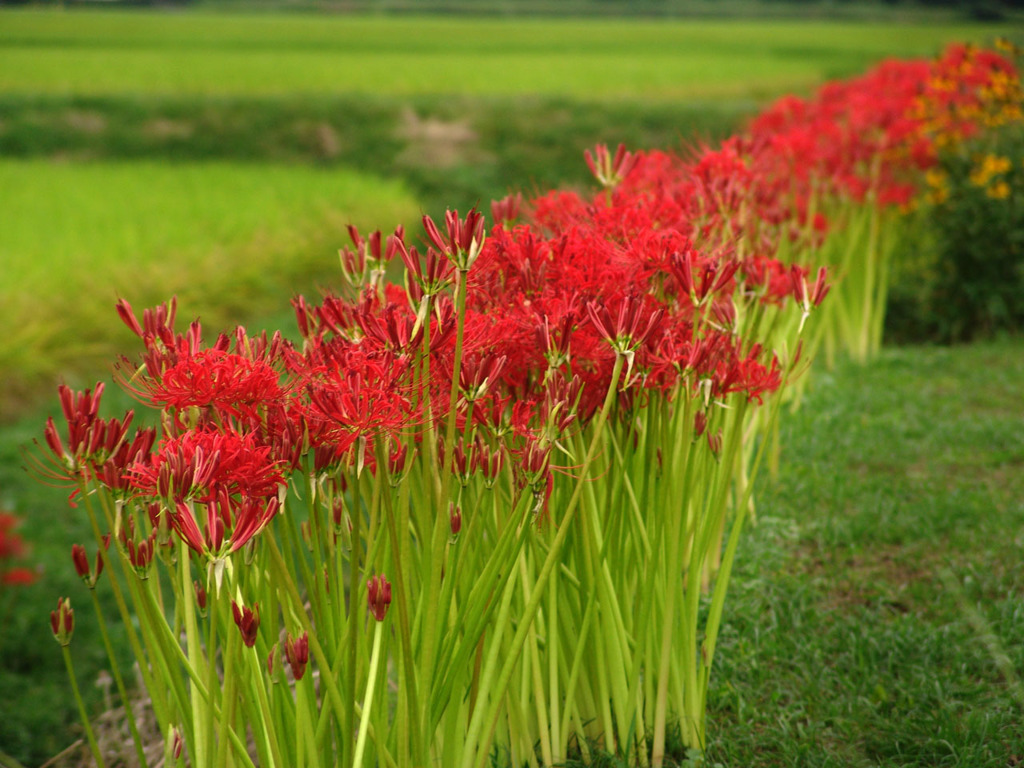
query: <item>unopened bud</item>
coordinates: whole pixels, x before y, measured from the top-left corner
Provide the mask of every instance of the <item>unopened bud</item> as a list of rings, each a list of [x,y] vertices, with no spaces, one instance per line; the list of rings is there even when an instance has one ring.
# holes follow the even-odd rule
[[[202,586],[198,580],[194,580],[194,591],[197,605],[201,613],[205,616],[205,612],[207,607],[207,598],[208,598],[206,589]]]
[[[58,598],[57,610],[50,612],[51,628],[56,640],[60,643],[62,647],[69,646],[74,628],[74,615],[68,598]]]
[[[377,621],[383,621],[392,598],[391,584],[384,576],[378,575],[368,580],[368,607],[371,612]]]
[[[258,628],[260,623],[259,608],[259,603],[254,603],[253,608],[242,607],[236,602],[232,600],[232,605],[234,620],[240,631],[243,639],[244,644],[248,647],[253,647],[256,641]]]
[[[450,529],[453,536],[458,536],[462,526],[462,519],[461,508],[451,503],[449,505]]]
[[[305,672],[309,657],[309,648],[308,633],[304,632],[299,638],[293,639],[289,636],[286,641],[285,652],[295,680],[301,680]]]

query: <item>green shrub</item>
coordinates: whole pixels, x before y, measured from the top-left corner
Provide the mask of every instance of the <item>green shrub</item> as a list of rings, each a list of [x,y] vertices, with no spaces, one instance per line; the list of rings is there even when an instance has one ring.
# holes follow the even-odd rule
[[[998,95],[1001,106],[988,130],[967,140],[951,143],[927,175],[923,203],[907,222],[899,275],[890,302],[887,329],[891,341],[932,341],[954,343],[1018,332],[1024,327],[1024,114],[1021,110],[1020,81],[1007,83],[1007,93]]]

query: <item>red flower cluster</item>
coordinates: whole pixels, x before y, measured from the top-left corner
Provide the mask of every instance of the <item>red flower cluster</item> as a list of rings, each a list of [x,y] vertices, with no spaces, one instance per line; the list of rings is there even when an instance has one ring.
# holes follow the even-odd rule
[[[754,334],[762,314],[793,302],[804,318],[829,292],[825,271],[783,263],[777,256],[786,239],[816,244],[829,227],[818,204],[823,196],[875,197],[881,203],[907,199],[906,170],[930,162],[938,124],[962,133],[971,128],[961,119],[1013,70],[1004,58],[958,47],[937,62],[886,62],[861,78],[826,85],[814,99],[784,98],[751,123],[748,131],[691,158],[599,148],[585,156],[602,189],[591,195],[556,191],[525,203],[520,195],[495,203],[490,233],[480,212],[447,213],[443,227],[424,216],[425,252],[407,244],[404,230],[364,237],[350,227],[354,251],[342,251],[343,271],[356,290],[349,300],[330,295],[315,306],[298,297],[294,305],[303,343],[297,349],[277,335],[250,338],[241,328],[204,346],[198,321],[183,334],[175,332],[175,303],[145,311],[141,323],[127,302],[118,303],[119,316],[145,345],[141,363],[121,362],[119,381],[140,400],[164,411],[165,437],[156,450],[151,429],[129,437],[130,412],[121,422],[98,417],[101,387],[77,395],[61,388],[66,437],[49,421],[45,433],[56,476],[96,483],[155,507],[154,525],[164,519],[193,550],[214,558],[239,549],[275,516],[287,472],[300,468],[317,473],[336,468],[402,473],[409,451],[452,419],[462,437],[458,444],[429,446],[463,481],[474,472],[496,473],[506,457],[520,460],[514,476],[541,498],[551,494],[551,447],[565,429],[581,427],[598,409],[617,369],[623,372],[616,384],[621,414],[644,404],[650,395],[701,398],[701,408],[732,395],[758,402],[781,385],[782,372],[767,336]],[[406,266],[405,287],[383,284],[388,262],[398,256]],[[942,84],[955,73],[955,93]]]
[[[36,574],[30,569],[13,563],[22,558],[27,552],[27,548],[22,538],[15,530],[19,521],[14,515],[4,512],[0,512],[0,585],[26,585],[35,582]]]

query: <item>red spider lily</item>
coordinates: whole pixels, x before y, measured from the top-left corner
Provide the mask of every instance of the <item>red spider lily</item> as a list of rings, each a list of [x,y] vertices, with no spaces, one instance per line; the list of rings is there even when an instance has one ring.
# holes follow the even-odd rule
[[[630,295],[621,301],[614,319],[606,307],[590,301],[586,306],[587,315],[601,336],[610,344],[617,354],[628,355],[645,342],[658,328],[665,311],[661,308],[651,311],[645,307],[643,299],[636,295]]]
[[[425,322],[428,308],[432,299],[446,290],[453,282],[455,268],[454,264],[432,248],[428,248],[425,257],[425,264],[421,264],[420,256],[415,247],[407,249],[402,243],[398,252],[405,266],[405,287],[410,306],[416,308],[416,315],[420,323]]]
[[[453,262],[457,269],[464,271],[468,270],[479,256],[486,240],[484,215],[474,208],[469,212],[464,221],[459,218],[458,211],[447,210],[445,216],[446,237],[442,235],[431,218],[425,215],[422,220],[428,238],[435,248]]]
[[[136,541],[126,535],[126,531],[122,528],[122,543],[129,562],[141,578],[148,578],[149,569],[156,551],[156,532],[151,533],[148,537]]]
[[[122,420],[115,419],[107,420],[99,418],[98,414],[104,387],[103,383],[98,383],[95,389],[76,393],[63,384],[57,389],[67,429],[65,440],[60,434],[52,417],[48,418],[44,430],[44,438],[56,462],[51,462],[56,474],[40,466],[42,471],[52,477],[79,480],[90,476],[90,466],[101,464],[119,449],[126,437],[134,414],[130,410]]]
[[[417,324],[415,317],[404,308],[392,302],[387,303],[382,309],[376,310],[365,303],[361,302],[353,318],[367,339],[398,355],[414,355],[419,349],[424,329],[422,324]]]
[[[143,340],[147,347],[158,342],[167,347],[173,346],[174,340],[174,329],[177,307],[176,298],[172,298],[170,302],[151,309],[143,310],[143,322],[141,326],[130,304],[124,298],[118,301],[116,309],[121,319],[130,330]]]
[[[499,200],[492,201],[491,205],[492,219],[495,225],[506,227],[510,226],[519,218],[520,212],[523,208],[523,197],[521,193],[512,193]]]
[[[25,546],[21,537],[13,531],[19,523],[19,519],[10,513],[0,512],[0,560],[14,559],[22,556],[25,552]]]
[[[193,551],[209,559],[216,560],[238,550],[263,531],[279,510],[280,504],[277,498],[230,497],[226,492],[200,506],[205,509],[204,525],[200,526],[196,514],[196,504],[179,500],[173,509],[167,511],[170,526]]]
[[[368,595],[368,608],[378,622],[383,621],[392,599],[392,590],[390,582],[382,575],[378,575],[369,579],[367,583]]]
[[[21,536],[14,531],[19,522],[15,516],[4,512],[0,512],[0,583],[7,585],[27,585],[33,583],[36,578],[36,573],[27,567],[11,566],[11,561],[21,558],[26,554],[27,548]]]
[[[257,419],[260,411],[278,402],[282,395],[278,372],[264,361],[251,359],[211,347],[179,360],[162,372],[158,380],[151,379],[140,385],[151,403],[180,412],[191,408],[212,409],[220,414],[236,418]]]
[[[773,356],[768,367],[759,360],[762,348],[756,343],[746,355],[742,354],[741,346],[738,344],[719,360],[710,382],[710,393],[713,398],[721,398],[730,393],[743,392],[749,400],[761,403],[764,394],[776,391],[781,383],[781,372],[777,358]]]
[[[35,582],[37,578],[37,574],[31,569],[24,567],[15,567],[4,571],[0,580],[4,585],[19,586],[26,586]]]
[[[256,499],[276,496],[279,488],[284,482],[280,463],[273,458],[271,448],[260,444],[255,434],[239,434],[233,431],[191,430],[176,437],[166,438],[150,462],[136,462],[128,471],[129,480],[140,496],[173,500],[195,500],[204,502],[225,494]]]
[[[702,257],[691,247],[683,251],[677,251],[669,257],[668,268],[677,281],[682,295],[688,296],[695,307],[703,305],[707,299],[731,288],[733,277],[739,268],[739,261],[732,259],[725,261],[719,259]]]
[[[96,480],[110,491],[118,495],[126,493],[131,487],[127,473],[129,468],[135,466],[143,466],[149,462],[152,449],[156,439],[156,429],[146,428],[137,431],[132,440],[120,439],[113,451],[107,453],[105,460],[100,463],[94,461],[92,467]]]
[[[499,378],[507,360],[507,356],[492,353],[479,356],[465,357],[460,370],[460,391],[464,399],[468,402],[474,402],[484,396],[489,388]]]
[[[586,162],[592,173],[601,185],[606,188],[614,187],[627,176],[635,161],[635,156],[626,150],[625,144],[619,144],[614,156],[610,155],[607,145],[602,144],[595,146],[593,155],[589,149],[584,152]]]
[[[253,604],[252,608],[241,606],[234,599],[232,602],[232,608],[234,620],[240,631],[244,644],[250,648],[254,646],[257,638],[257,634],[260,622],[259,606],[258,602]]]
[[[329,449],[336,459],[349,455],[359,441],[364,448],[368,441],[380,437],[398,436],[415,418],[415,410],[403,382],[404,366],[391,355],[365,355],[361,349],[349,348],[345,363],[312,369],[307,376],[306,392],[308,399],[307,419],[309,424],[311,446]],[[352,457],[361,462],[362,455]]]

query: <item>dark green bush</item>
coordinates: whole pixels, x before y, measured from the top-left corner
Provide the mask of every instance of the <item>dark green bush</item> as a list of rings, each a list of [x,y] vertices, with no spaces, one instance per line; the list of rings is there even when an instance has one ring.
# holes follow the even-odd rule
[[[890,299],[887,329],[891,341],[931,341],[955,343],[1024,330],[1024,121],[1017,103],[1017,116],[976,137],[959,143],[941,155],[939,164],[928,172],[925,201],[908,220],[897,277]]]

